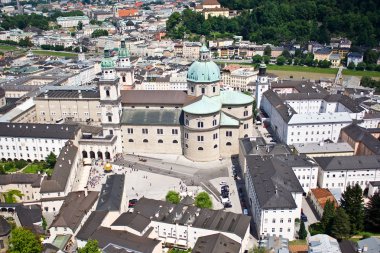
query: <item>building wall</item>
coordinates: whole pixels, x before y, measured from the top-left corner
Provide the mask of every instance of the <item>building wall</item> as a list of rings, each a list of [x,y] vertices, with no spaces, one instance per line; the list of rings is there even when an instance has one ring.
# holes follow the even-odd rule
[[[33,123],[37,122],[36,111],[36,107],[34,106],[27,110],[26,110],[19,114],[10,121],[12,123]]]
[[[301,208],[302,202],[302,193],[294,193],[293,196],[297,206],[297,208],[293,209],[263,209],[261,208],[257,198],[250,174],[246,173],[245,181],[246,183],[246,188],[251,208],[252,217],[257,230],[259,235],[263,237],[267,235],[267,234],[275,236],[281,236],[290,240],[294,240],[294,233],[295,219],[300,217]]]
[[[58,139],[36,138],[28,138],[6,137],[1,137],[0,133],[0,157],[7,159],[12,159],[36,160],[43,160],[52,152],[58,156],[62,148],[66,144],[67,139]]]
[[[121,128],[122,143],[124,152],[131,153],[154,153],[161,154],[182,154],[182,131],[183,131],[181,126],[152,126],[122,125]],[[162,130],[162,134],[158,131]],[[178,143],[174,143],[175,140]],[[145,133],[147,130],[147,134]]]
[[[373,196],[375,193],[379,191],[379,187],[377,186],[373,186],[370,184],[369,183],[368,196],[369,198]]]
[[[318,166],[312,166],[310,167],[293,167],[293,170],[300,183],[303,188],[304,192],[307,194],[310,190],[311,188],[315,188],[317,187],[318,173]]]
[[[40,188],[38,187],[34,187],[33,188],[31,184],[9,184],[5,185],[0,185],[0,193],[4,193],[11,190],[18,190],[24,195],[20,197],[20,198],[16,196],[17,202],[31,202],[40,200],[40,192],[39,194]]]
[[[363,190],[368,187],[370,181],[376,181],[380,176],[380,169],[356,170],[331,171],[324,171],[319,167],[318,176],[318,186],[322,188],[340,188],[343,193],[348,185],[355,186],[353,185],[358,184]]]
[[[86,122],[87,119],[92,119],[94,123],[99,123],[101,120],[101,108],[100,104],[99,99],[58,99],[40,98],[35,99],[36,105],[37,123],[55,123],[57,120],[69,118],[73,118],[74,121],[81,122]]]

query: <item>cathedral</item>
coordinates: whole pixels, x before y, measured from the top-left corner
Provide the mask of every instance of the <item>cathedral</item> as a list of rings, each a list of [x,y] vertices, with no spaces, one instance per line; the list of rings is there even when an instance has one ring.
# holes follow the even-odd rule
[[[176,91],[132,90],[134,71],[129,60],[129,53],[123,41],[116,60],[111,56],[109,50],[105,50],[103,59],[101,63],[102,75],[99,81],[100,104],[101,110],[101,122],[104,136],[115,136],[115,153],[156,154],[167,154],[182,155],[190,160],[199,162],[216,160],[222,157],[228,157],[239,153],[238,139],[252,136],[253,130],[252,97],[237,91],[227,91],[222,89],[220,69],[210,58],[210,52],[206,46],[201,46],[199,59],[190,66],[187,74],[188,92]]]

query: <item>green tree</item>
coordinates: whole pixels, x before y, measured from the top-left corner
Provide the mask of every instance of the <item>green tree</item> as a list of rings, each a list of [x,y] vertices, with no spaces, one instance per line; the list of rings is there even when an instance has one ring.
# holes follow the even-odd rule
[[[286,60],[287,59],[283,56],[279,56],[277,59],[276,64],[281,66],[285,64]]]
[[[19,160],[14,162],[15,167],[19,170],[23,168],[28,164],[25,160],[21,159]]]
[[[378,190],[375,194],[370,197],[366,207],[366,228],[374,232],[379,233],[380,231],[380,193]]]
[[[351,234],[356,234],[363,230],[365,213],[364,204],[362,194],[362,188],[357,184],[351,188],[350,184],[342,194],[341,200],[340,202],[342,207],[347,215],[348,215],[351,227]]]
[[[307,235],[307,233],[304,222],[302,221],[301,220],[300,228],[298,233],[299,237],[299,239],[303,240],[306,239]]]
[[[370,49],[366,51],[365,51],[364,55],[363,59],[364,57],[364,62],[367,64],[376,64],[379,57],[379,53],[378,53],[374,50],[370,50]]]
[[[33,45],[33,44],[30,39],[29,37],[25,37],[24,39],[20,39],[19,42],[19,46],[24,47],[32,47]]]
[[[272,51],[270,46],[269,45],[265,47],[264,51],[264,55],[267,56],[271,57],[271,55]]]
[[[92,34],[92,38],[95,38],[103,36],[108,36],[108,31],[106,30],[100,29],[96,29]]]
[[[9,252],[14,253],[38,253],[42,252],[42,246],[40,241],[39,238],[30,231],[21,227],[19,227],[12,230],[11,235],[9,242]]]
[[[46,217],[42,216],[42,227],[45,232],[47,228],[47,223],[45,218]]]
[[[265,55],[264,57],[263,55],[263,60],[265,64],[269,64],[270,58],[270,57]]]
[[[56,155],[52,152],[50,152],[50,154],[46,157],[45,161],[48,167],[50,168],[54,168],[54,167],[56,163],[57,159]]]
[[[204,192],[200,192],[195,198],[195,206],[199,207],[200,208],[212,208],[213,205],[212,202],[211,198],[208,193]]]
[[[341,240],[349,237],[350,235],[350,224],[349,217],[345,211],[342,207],[340,207],[336,210],[336,214],[332,225],[331,233],[336,239]]]
[[[366,66],[367,65],[363,62],[361,62],[357,64],[356,69],[360,71],[361,71],[365,70]]]
[[[83,28],[83,23],[80,21],[79,21],[77,26],[77,30],[82,30]]]
[[[5,175],[6,173],[6,172],[3,165],[0,164],[0,175]]]
[[[263,59],[262,60],[262,56],[261,56],[257,54],[253,56],[252,59],[252,63],[257,64],[257,63],[261,63]]]
[[[352,61],[348,64],[347,68],[351,70],[355,69],[355,65]]]
[[[290,52],[286,49],[284,50],[283,51],[281,55],[287,59],[291,58],[291,56]]]
[[[265,248],[256,246],[254,248],[249,250],[248,252],[251,253],[266,253],[268,252]]]
[[[169,202],[173,204],[177,204],[179,203],[181,198],[180,199],[180,194],[178,192],[174,191],[169,191],[166,196],[165,198],[167,202]]]
[[[8,190],[7,192],[3,193],[2,194],[2,195],[4,199],[5,203],[17,203],[17,198],[15,197],[22,198],[20,197],[25,196],[21,193],[22,192],[16,189],[12,189],[14,190]]]
[[[335,215],[335,205],[333,201],[327,200],[324,207],[323,216],[322,215],[321,223],[322,227],[326,234],[330,234],[331,232],[331,228]]]
[[[101,253],[101,252],[98,246],[98,241],[96,240],[89,240],[83,248],[79,248],[78,251],[78,253]]]

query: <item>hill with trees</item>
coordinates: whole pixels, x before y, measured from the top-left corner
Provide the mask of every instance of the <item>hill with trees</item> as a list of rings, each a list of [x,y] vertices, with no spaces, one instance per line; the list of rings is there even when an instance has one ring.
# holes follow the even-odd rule
[[[374,0],[354,0],[350,1],[342,0],[329,1],[325,0],[253,0],[220,0],[221,5],[232,10],[242,10],[238,16],[233,18],[217,17],[211,17],[205,20],[202,14],[187,9],[181,13],[173,13],[167,22],[167,30],[170,37],[175,38],[183,38],[185,33],[190,34],[205,35],[210,38],[227,37],[233,35],[242,35],[244,39],[254,41],[258,43],[269,43],[278,44],[282,42],[295,41],[303,44],[311,40],[323,43],[329,42],[331,37],[341,36],[349,38],[355,45],[376,46],[380,40],[380,1]]]

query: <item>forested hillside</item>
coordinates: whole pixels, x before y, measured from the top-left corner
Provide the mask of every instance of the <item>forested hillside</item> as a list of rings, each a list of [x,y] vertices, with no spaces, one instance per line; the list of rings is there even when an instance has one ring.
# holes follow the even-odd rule
[[[269,42],[276,44],[282,42],[295,41],[303,43],[311,40],[315,40],[321,42],[329,42],[331,37],[340,36],[347,37],[352,40],[355,45],[362,45],[373,46],[378,45],[380,38],[380,0],[272,0],[220,0],[222,6],[237,10],[243,10],[241,14],[237,17],[230,19],[222,17],[212,17],[206,21],[201,14],[186,9],[182,14],[177,13],[173,13],[167,23],[167,29],[170,37],[177,38],[181,38],[185,32],[188,34],[202,34],[211,37],[225,37],[231,35],[241,35],[246,39],[260,43]]]

